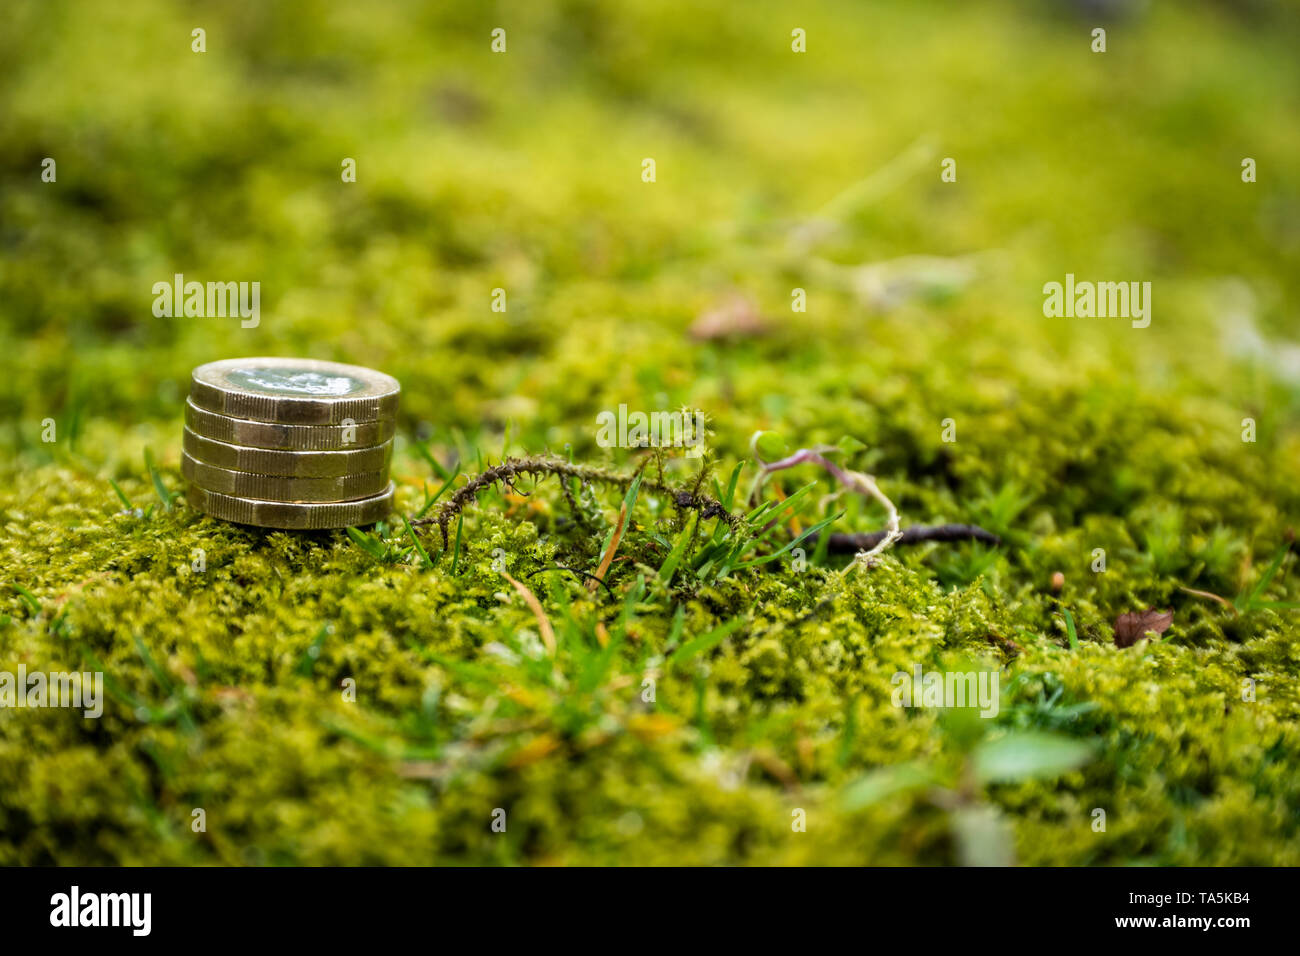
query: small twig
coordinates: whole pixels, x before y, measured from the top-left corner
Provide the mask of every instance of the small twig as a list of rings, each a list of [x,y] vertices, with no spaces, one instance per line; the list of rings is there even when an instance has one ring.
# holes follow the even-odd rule
[[[442,535],[444,548],[449,544],[449,523],[484,490],[499,483],[508,487],[520,475],[530,476],[536,480],[548,474],[562,478],[577,477],[584,482],[606,484],[627,488],[635,478],[599,468],[575,464],[559,457],[531,457],[527,458],[509,458],[498,465],[489,468],[471,479],[440,506],[436,514],[411,520],[411,526],[437,524]],[[643,478],[641,487],[669,495],[678,507],[699,510],[702,519],[719,517],[737,530],[744,526],[744,516],[731,514],[722,503],[706,495],[673,487],[663,480]]]
[[[1236,606],[1229,600],[1211,592],[1191,588],[1179,585],[1179,590],[1195,596],[1213,600],[1219,603],[1230,610],[1234,616],[1238,616],[1239,612]]]
[[[789,456],[776,462],[762,463],[763,475],[807,463],[820,465],[845,487],[871,498],[880,503],[886,510],[886,530],[877,536],[872,536],[872,543],[858,551],[846,571],[858,566],[870,566],[872,559],[887,549],[903,536],[899,526],[899,514],[893,503],[879,488],[873,476],[842,468],[814,449],[801,449]]]
[[[834,553],[855,553],[855,558],[845,570],[869,561],[895,543],[905,545],[931,541],[944,542],[974,540],[996,545],[1002,542],[997,535],[976,526],[960,524],[899,528],[899,515],[893,504],[880,490],[872,476],[844,469],[814,450],[804,449],[778,462],[763,463],[760,478],[771,472],[805,463],[819,464],[846,487],[879,501],[887,510],[885,531],[869,533],[831,533],[827,549]],[[589,466],[579,465],[557,457],[511,458],[471,479],[440,506],[436,514],[410,519],[411,526],[439,525],[445,548],[448,544],[450,523],[485,489],[497,483],[510,487],[516,477],[556,475],[564,482],[575,476],[585,483],[609,484],[626,489],[636,477]],[[719,518],[738,530],[744,527],[745,515],[731,513],[720,501],[699,492],[669,485],[666,481],[649,478],[643,474],[642,487],[665,494],[680,508],[699,511],[701,519]],[[603,576],[608,569],[607,562],[594,577],[604,584]],[[605,558],[612,558],[618,540],[616,535]],[[619,533],[629,517],[620,513]],[[815,544],[819,534],[808,539]]]
[[[1000,537],[978,526],[962,524],[948,524],[936,526],[917,525],[902,529],[893,543],[900,545],[910,545],[929,541],[944,542],[971,540],[996,545],[1001,543]],[[866,533],[833,533],[829,535],[828,550],[832,553],[851,553],[865,551],[875,548],[884,540],[888,532]],[[812,535],[809,540],[814,546],[820,535]]]

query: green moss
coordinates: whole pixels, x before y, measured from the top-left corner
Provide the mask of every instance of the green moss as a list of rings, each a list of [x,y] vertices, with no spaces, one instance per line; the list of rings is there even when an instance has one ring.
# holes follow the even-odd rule
[[[900,4],[868,19],[847,3],[803,12],[811,51],[792,65],[783,10],[764,3],[740,20],[708,6],[653,3],[531,5],[524,11],[241,4],[208,15],[209,54],[189,53],[189,25],[161,0],[128,5],[109,23],[100,4],[19,3],[1,43],[0,140],[16,146],[0,157],[0,348],[15,358],[0,386],[0,670],[104,670],[112,693],[98,721],[64,710],[0,710],[0,864],[665,863],[953,863],[961,857],[951,814],[923,787],[854,807],[843,795],[868,773],[913,762],[952,789],[982,742],[1019,731],[1090,740],[1094,759],[1056,776],[975,788],[1010,824],[1017,860],[1031,864],[1300,864],[1300,653],[1295,610],[1235,611],[1187,588],[1233,598],[1256,582],[1300,513],[1300,384],[1271,354],[1286,346],[1300,284],[1298,136],[1291,13],[1230,22],[1201,4],[1129,18],[1102,67],[1079,24],[990,4]],[[237,528],[162,503],[144,461],[151,448],[166,489],[179,491],[180,409],[190,367],[215,358],[258,353],[315,355],[380,367],[403,381],[398,507],[412,517],[441,481],[411,443],[470,473],[503,455],[548,451],[628,473],[641,456],[597,447],[595,414],[609,408],[705,410],[720,484],[762,428],[806,447],[854,434],[868,445],[853,464],[876,475],[909,523],[976,522],[1002,536],[1003,545],[935,544],[892,551],[872,569],[842,577],[843,557],[695,577],[696,540],[670,584],[658,576],[684,523],[666,495],[643,490],[604,590],[554,566],[594,571],[624,490],[581,489],[577,516],[553,478],[466,509],[459,559],[426,532],[427,569],[398,525],[379,528],[389,559],[377,562],[342,533],[288,534]],[[1039,289],[1065,272],[1155,282],[1154,324],[1043,319]],[[153,318],[150,285],[175,273],[262,281],[262,325]],[[892,675],[925,670],[1000,669],[1000,712],[987,722],[892,706]],[[876,530],[883,514],[807,469],[776,482],[785,493],[819,479],[800,526],[842,509],[838,530]],[[739,289],[768,321],[763,337],[699,343],[686,333],[696,316]],[[1118,650],[1110,640],[1116,614],[1150,607],[1174,611],[1164,638]],[[912,253],[975,258],[971,277],[921,275],[878,263]],[[543,602],[559,651],[546,657],[535,616],[492,564],[500,555]],[[1226,314],[1247,314],[1266,348],[1234,352]],[[1264,598],[1300,600],[1291,556]],[[894,161],[898,180],[874,196],[852,185]],[[510,54],[489,60],[488,30],[508,19]],[[736,629],[691,657],[677,651],[731,621]],[[1239,182],[1242,151],[1260,160],[1260,182]],[[942,155],[958,157],[958,184],[938,183]],[[692,482],[698,462],[671,460],[669,479]],[[838,222],[821,236],[808,221],[829,205]],[[1074,615],[1081,646],[1069,651],[1061,608]],[[358,183],[338,181],[343,156],[358,158]],[[45,155],[58,158],[58,184],[38,181]],[[645,155],[659,159],[658,183],[638,179]],[[789,313],[793,287],[808,289],[809,311]],[[508,314],[487,309],[495,287],[508,289]]]

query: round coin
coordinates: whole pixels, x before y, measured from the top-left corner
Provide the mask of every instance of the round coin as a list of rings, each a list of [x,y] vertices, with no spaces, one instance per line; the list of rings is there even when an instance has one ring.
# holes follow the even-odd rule
[[[290,503],[234,497],[206,490],[192,484],[188,486],[187,499],[192,507],[214,518],[254,526],[287,530],[324,530],[371,524],[385,517],[392,509],[395,487],[391,482],[381,494],[355,501],[331,503]]]
[[[217,361],[193,369],[190,397],[196,407],[235,417],[287,425],[333,425],[379,421],[395,417],[401,385],[390,375],[357,366],[306,359],[260,357]]]
[[[268,449],[307,451],[344,451],[380,445],[392,437],[395,429],[393,419],[347,425],[288,425],[237,418],[199,408],[187,399],[185,413],[186,426],[198,436],[229,444]]]
[[[181,472],[185,478],[206,490],[234,496],[281,502],[344,502],[372,496],[381,492],[388,484],[387,470],[332,477],[317,477],[307,478],[276,476],[229,470],[198,461],[186,452],[181,455]]]
[[[375,447],[344,451],[287,451],[246,447],[205,438],[186,428],[183,435],[183,450],[198,462],[238,472],[248,472],[271,476],[300,477],[334,477],[387,470],[392,452],[392,440]]]

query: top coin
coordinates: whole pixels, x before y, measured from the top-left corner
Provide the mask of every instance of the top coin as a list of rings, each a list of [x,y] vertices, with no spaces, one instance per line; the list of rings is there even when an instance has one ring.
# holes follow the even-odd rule
[[[284,424],[313,425],[372,422],[394,418],[401,388],[397,380],[389,375],[359,366],[307,359],[259,357],[218,361],[199,366],[193,370],[190,399],[197,407],[240,418]]]

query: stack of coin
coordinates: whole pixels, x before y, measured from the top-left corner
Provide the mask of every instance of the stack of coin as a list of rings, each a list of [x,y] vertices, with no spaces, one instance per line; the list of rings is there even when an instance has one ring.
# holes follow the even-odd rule
[[[362,367],[314,360],[264,357],[213,362],[194,369],[186,412],[182,464],[190,505],[215,518],[262,527],[299,530],[339,528],[376,522],[390,512],[395,489],[388,476],[400,384],[391,376]]]

